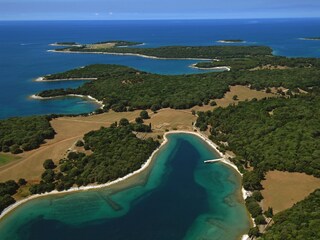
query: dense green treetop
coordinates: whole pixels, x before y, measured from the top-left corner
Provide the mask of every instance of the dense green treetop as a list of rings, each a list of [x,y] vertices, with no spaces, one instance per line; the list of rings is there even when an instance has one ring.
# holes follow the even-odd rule
[[[211,138],[217,142],[227,142],[229,146],[221,145],[224,150],[230,150],[234,151],[238,158],[249,162],[255,169],[259,169],[265,171],[277,169],[277,170],[295,172],[304,172],[320,178],[320,153],[319,149],[320,143],[320,97],[308,95],[306,96],[298,96],[287,99],[283,98],[276,98],[257,101],[243,102],[236,106],[230,106],[224,109],[219,108],[212,112],[200,113],[197,123],[198,126],[211,125]],[[255,180],[254,176],[250,176],[250,179]]]
[[[54,129],[51,127],[50,122],[51,118],[46,116],[33,116],[29,117],[21,117],[11,118],[4,120],[0,120],[0,150],[5,151],[10,151],[14,153],[19,153],[23,150],[27,151],[39,147],[40,144],[44,142],[45,139],[50,139],[54,137],[55,133]]]
[[[272,55],[272,49],[268,47],[262,46],[169,46],[153,48],[138,48],[128,47],[130,48],[110,47],[92,48],[89,46],[84,45],[80,47],[73,47],[61,49],[56,49],[56,51],[63,51],[86,52],[116,53],[126,54],[124,53],[134,54],[147,55],[145,56],[164,58],[198,58],[213,59],[221,57],[235,57],[258,56]]]
[[[19,186],[15,181],[11,180],[8,181],[0,183],[0,215],[4,209],[14,203],[16,202],[12,196],[13,195],[16,193],[19,188]]]
[[[231,71],[240,70],[255,70],[262,69],[267,67],[271,67],[299,68],[309,68],[311,67],[316,68],[320,68],[320,60],[316,58],[290,58],[278,56],[258,56],[256,57],[234,58],[223,58],[219,61],[205,62],[200,62],[195,65],[195,67],[202,68],[208,68],[226,66],[231,66]]]
[[[91,131],[84,136],[84,148],[93,152],[90,156],[83,153],[73,152],[69,153],[66,159],[62,159],[56,171],[54,171],[50,168],[47,168],[42,175],[42,181],[38,184],[32,186],[30,190],[33,194],[38,193],[49,192],[56,188],[59,191],[70,188],[75,184],[79,186],[91,183],[105,183],[124,176],[139,169],[146,161],[155,149],[159,146],[159,142],[155,141],[151,138],[144,140],[137,138],[133,131],[132,127],[126,119],[122,119],[118,127],[114,124],[111,128],[102,128],[96,131]]]
[[[304,200],[296,204],[291,208],[275,215],[273,219],[275,223],[269,227],[266,232],[260,239],[267,240],[280,240],[284,239],[297,240],[316,240],[320,239],[320,189],[318,189],[309,196]]]
[[[43,91],[39,95],[43,97],[49,97],[70,94],[75,94],[90,95],[104,102],[106,110],[111,108],[116,111],[126,111],[129,107],[132,109],[147,109],[151,108],[156,110],[161,108],[168,107],[176,109],[186,109],[198,105],[206,104],[209,99],[221,98],[228,89],[230,85],[251,85],[252,88],[259,89],[263,89],[269,87],[285,87],[295,91],[297,87],[309,91],[310,87],[316,88],[320,86],[319,76],[320,72],[319,68],[296,68],[281,70],[239,71],[170,76],[153,74],[144,72],[127,67],[122,66],[97,64],[57,74],[50,75],[49,77],[55,79],[64,78],[97,77],[98,80],[86,83],[76,89],[60,89]]]

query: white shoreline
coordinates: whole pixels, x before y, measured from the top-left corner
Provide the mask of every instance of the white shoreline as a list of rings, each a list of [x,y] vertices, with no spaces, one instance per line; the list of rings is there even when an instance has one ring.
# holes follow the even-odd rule
[[[221,70],[230,71],[231,69],[231,67],[229,66],[221,66],[217,67],[205,68],[197,67],[196,65],[198,63],[192,64],[188,67],[201,70]]]
[[[246,43],[246,41],[229,41],[223,40],[219,40],[215,42],[222,43],[234,44],[239,43]]]
[[[73,94],[62,95],[50,97],[42,97],[35,94],[34,94],[30,96],[30,98],[40,100],[46,100],[58,98],[67,97],[72,97],[87,98],[91,100],[100,105],[100,109],[103,109],[105,105],[104,106],[103,101],[99,101],[99,100],[89,95],[85,95]]]
[[[163,60],[197,60],[210,61],[214,59],[204,58],[166,58],[151,56],[141,54],[129,53],[123,53],[105,52],[86,52],[68,51],[61,51],[51,50],[47,50],[47,52],[61,53],[65,53],[86,54],[105,54],[110,55],[129,56],[135,56],[152,59]]]
[[[312,41],[320,41],[320,39],[304,38],[298,38],[299,40]]]
[[[72,192],[85,191],[107,187],[123,181],[131,177],[140,173],[146,169],[150,165],[153,160],[155,156],[160,150],[168,141],[167,135],[172,134],[183,133],[195,135],[201,139],[223,158],[220,162],[233,168],[240,176],[244,176],[239,170],[236,165],[227,159],[226,155],[221,152],[216,144],[212,142],[209,138],[200,132],[196,132],[181,130],[177,130],[164,133],[164,140],[157,149],[153,151],[153,152],[144,164],[141,165],[141,168],[135,171],[115,180],[104,184],[98,185],[94,185],[77,187],[73,187],[67,190],[61,191],[60,192],[56,190],[46,193],[33,195],[26,198],[18,201],[15,203],[4,209],[0,216],[0,220],[4,218],[8,214],[19,206],[33,199],[34,199],[51,195],[64,194]],[[242,187],[242,195],[245,200],[246,196],[247,191]],[[250,240],[249,236],[246,234],[240,239],[245,240]],[[254,225],[254,219],[250,216]]]
[[[33,81],[38,82],[51,82],[66,81],[76,81],[87,80],[90,81],[99,79],[97,78],[71,78],[57,79],[53,79],[49,80],[44,78],[46,77],[39,77],[37,78]]]
[[[53,44],[49,44],[49,46],[53,46],[57,47],[61,46],[62,47],[80,47],[83,45],[81,44],[65,44],[51,43]]]

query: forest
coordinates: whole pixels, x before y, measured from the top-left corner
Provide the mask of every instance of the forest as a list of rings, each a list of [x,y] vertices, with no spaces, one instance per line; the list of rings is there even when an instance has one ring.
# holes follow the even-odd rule
[[[292,91],[299,92],[298,88],[308,91],[318,91],[320,84],[319,78],[320,74],[319,68],[293,68],[282,70],[239,71],[223,72],[214,72],[201,74],[179,75],[172,76],[147,73],[124,66],[96,64],[85,67],[72,70],[62,73],[53,74],[45,77],[55,79],[64,78],[95,77],[99,79],[97,80],[85,83],[76,89],[63,89],[47,90],[37,94],[42,97],[50,97],[71,94],[91,95],[95,98],[104,102],[106,111],[112,109],[117,112],[138,109],[148,109],[152,107],[157,109],[169,107],[175,109],[187,109],[197,105],[209,104],[209,99],[222,98],[228,90],[230,85],[250,85],[251,88],[260,90],[272,87],[286,87]]]
[[[0,215],[4,209],[12,204],[16,202],[13,196],[17,191],[21,185],[25,185],[26,183],[27,182],[23,179],[19,179],[19,184],[12,180],[9,180],[5,182],[1,182],[0,185]]]
[[[144,140],[137,138],[132,131],[132,125],[128,124],[128,120],[122,119],[118,124],[114,124],[108,128],[103,127],[99,130],[90,132],[85,135],[83,140],[84,149],[94,152],[89,155],[79,152],[70,152],[66,159],[61,159],[57,167],[52,160],[48,159],[43,164],[45,170],[42,175],[40,183],[31,186],[30,191],[32,194],[49,192],[55,189],[59,191],[65,190],[70,188],[75,184],[81,186],[96,183],[102,184],[124,176],[141,168],[141,164],[142,166],[159,145],[159,141],[155,141],[151,138]]]
[[[315,58],[290,58],[279,56],[258,56],[254,57],[234,58],[223,58],[218,61],[204,62],[200,62],[195,65],[195,67],[202,68],[209,68],[216,67],[227,66],[231,67],[231,71],[246,70],[261,70],[268,67],[281,68],[312,68],[310,67],[316,68],[320,68],[320,60]]]
[[[51,139],[54,137],[55,133],[54,129],[51,127],[50,123],[51,117],[47,116],[32,116],[28,117],[18,117],[0,120],[0,151],[6,152],[10,152],[14,154],[20,153],[24,151],[28,151],[39,147],[46,139]]]
[[[56,51],[92,52],[111,53],[119,53],[123,54],[127,53],[132,54],[137,54],[144,55],[152,57],[165,58],[190,58],[209,59],[213,59],[221,57],[236,57],[259,56],[272,55],[272,49],[268,47],[262,46],[169,46],[153,48],[135,48],[131,47],[127,48],[115,47],[111,47],[91,48],[90,44],[79,47],[72,47],[60,49],[56,49]]]
[[[295,96],[288,98],[274,98],[257,101],[242,102],[237,106],[230,106],[224,109],[220,107],[214,111],[209,111],[205,113],[199,113],[199,117],[196,125],[199,127],[210,125],[211,139],[221,144],[220,148],[224,151],[229,150],[233,151],[237,156],[237,160],[243,164],[254,167],[256,172],[265,172],[271,170],[276,170],[294,172],[301,172],[320,177],[320,164],[319,166],[320,153],[319,149],[320,143],[320,105],[320,97],[311,95],[301,96]],[[244,176],[244,187],[250,190],[259,189],[258,184],[246,185],[246,179],[254,180],[256,176],[251,173],[252,176]]]
[[[277,214],[273,217],[274,224],[269,227],[264,235],[262,235],[261,239],[266,240],[296,239],[315,240],[320,239],[320,189],[318,189],[302,201],[296,204],[291,208]]]

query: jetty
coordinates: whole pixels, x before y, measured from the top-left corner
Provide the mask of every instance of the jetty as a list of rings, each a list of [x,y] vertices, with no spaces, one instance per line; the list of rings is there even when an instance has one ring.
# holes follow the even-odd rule
[[[223,158],[218,158],[220,159],[205,160],[204,163],[213,163],[217,162],[222,161],[225,159]]]

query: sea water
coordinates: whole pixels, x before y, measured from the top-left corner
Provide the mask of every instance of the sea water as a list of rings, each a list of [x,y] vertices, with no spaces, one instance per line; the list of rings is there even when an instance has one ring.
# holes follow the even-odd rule
[[[289,56],[320,57],[320,41],[312,41],[300,40],[304,37],[317,36],[320,25],[320,19],[284,19],[254,20],[179,20],[157,21],[12,21],[0,21],[0,118],[39,114],[62,113],[66,114],[88,112],[95,110],[99,106],[95,103],[78,98],[57,99],[45,101],[30,99],[31,95],[47,89],[75,87],[79,86],[83,82],[33,82],[36,78],[47,74],[59,72],[90,64],[101,63],[121,64],[150,72],[164,74],[182,74],[199,73],[203,71],[188,67],[198,61],[184,60],[163,60],[149,59],[132,56],[122,56],[54,53],[47,51],[54,48],[48,44],[61,41],[73,41],[81,43],[91,43],[100,41],[117,40],[137,41],[146,43],[143,47],[154,47],[170,45],[233,45],[229,44],[216,43],[222,39],[242,39],[247,42],[239,45],[264,45],[272,47],[275,54]]]
[[[60,239],[147,239],[171,240],[176,239],[223,239],[230,240],[237,239],[250,228],[250,221],[241,196],[241,178],[233,169],[220,163],[206,164],[204,160],[219,158],[218,154],[200,138],[194,135],[181,133],[168,134],[168,143],[163,146],[155,157],[151,166],[145,172],[121,185],[103,189],[60,195],[49,196],[33,200],[19,207],[0,223],[0,233],[1,239]]]

